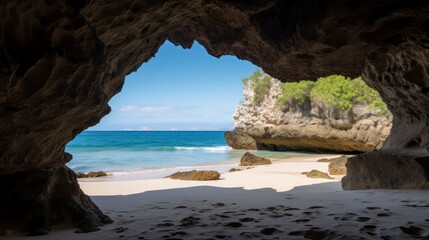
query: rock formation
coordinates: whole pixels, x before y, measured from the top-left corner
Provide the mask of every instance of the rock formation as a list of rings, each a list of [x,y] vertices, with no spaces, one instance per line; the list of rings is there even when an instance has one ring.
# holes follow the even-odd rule
[[[168,178],[182,180],[187,180],[202,181],[219,180],[220,176],[220,173],[216,171],[202,171],[192,170],[194,171],[181,172],[177,172],[165,177]]]
[[[414,151],[393,149],[363,154],[352,157],[348,159],[346,164],[347,170],[347,174],[342,180],[342,185],[344,189],[413,189],[429,190],[429,157],[425,152],[417,153]]]
[[[309,172],[303,172],[303,174],[304,174],[309,178],[319,178],[332,179],[334,179],[327,174],[327,173],[317,170],[312,170]]]
[[[255,139],[255,138],[244,132],[235,131],[231,132],[232,131],[226,131],[224,137],[225,135],[225,139],[229,146],[230,146],[235,149],[255,150],[258,149],[257,143]]]
[[[269,159],[257,156],[249,152],[246,152],[241,158],[239,166],[249,166],[266,165],[271,164],[271,161]]]
[[[346,175],[347,171],[346,164],[348,157],[346,156],[340,156],[342,157],[334,158],[333,157],[332,162],[329,163],[328,167],[328,171],[330,175]]]
[[[76,172],[77,178],[92,178],[103,177],[108,176],[108,174],[102,171],[94,172],[90,171],[92,172],[87,173],[87,174],[79,172],[77,174]]]
[[[379,91],[393,115],[392,132],[380,152],[363,156],[369,161],[382,162],[389,156],[396,156],[397,168],[370,164],[360,165],[348,160],[348,177],[343,181],[346,189],[358,188],[360,179],[356,174],[382,171],[386,175],[393,175],[399,166],[420,165],[426,166],[429,143],[429,7],[427,1],[413,0],[348,1],[338,0],[316,1],[312,0],[220,1],[136,1],[132,0],[114,1],[93,0],[89,1],[24,1],[0,1],[0,171],[2,200],[0,217],[1,227],[19,229],[29,226],[31,233],[45,233],[54,224],[63,222],[67,219],[83,230],[93,230],[109,221],[79,188],[74,174],[63,165],[73,157],[65,152],[66,144],[85,129],[98,123],[111,110],[107,102],[121,90],[125,77],[151,58],[164,41],[169,40],[188,49],[196,39],[214,56],[231,55],[251,61],[272,76],[283,81],[293,81],[337,74],[355,77],[360,75],[372,87]],[[410,169],[399,176],[404,187],[409,180],[414,183],[407,185],[422,188],[427,181],[427,173]],[[388,187],[393,185],[377,185],[381,176],[374,174],[368,187]],[[387,149],[408,149],[409,153],[403,156]],[[21,201],[18,208],[15,199]],[[49,203],[41,199],[53,199]]]
[[[289,150],[298,150],[322,152],[326,151],[337,152],[366,152],[381,148],[390,131],[392,122],[392,115],[388,113],[383,114],[377,110],[372,110],[364,105],[357,105],[347,112],[327,107],[323,104],[310,102],[300,105],[294,101],[279,105],[277,99],[282,93],[283,88],[280,81],[271,78],[268,90],[260,101],[254,101],[255,85],[252,81],[243,81],[243,89],[244,101],[237,107],[234,115],[235,131],[225,133],[225,139],[230,146],[236,149]]]

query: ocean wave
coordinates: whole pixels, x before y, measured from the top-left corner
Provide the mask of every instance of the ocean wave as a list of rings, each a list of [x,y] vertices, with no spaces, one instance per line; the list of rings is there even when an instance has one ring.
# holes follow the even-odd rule
[[[177,146],[173,149],[180,151],[198,151],[215,152],[223,152],[232,150],[232,148],[228,146],[224,146],[206,147],[185,147]]]

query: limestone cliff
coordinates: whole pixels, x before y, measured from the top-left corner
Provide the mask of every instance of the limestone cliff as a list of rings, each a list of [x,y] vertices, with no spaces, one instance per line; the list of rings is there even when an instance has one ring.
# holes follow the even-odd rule
[[[259,101],[255,101],[255,83],[251,81],[243,81],[243,88],[244,101],[237,108],[234,115],[235,131],[226,133],[226,139],[229,145],[234,148],[245,149],[294,150],[314,151],[365,152],[381,148],[390,131],[392,124],[392,116],[390,112],[384,113],[376,109],[372,109],[364,105],[356,105],[346,112],[337,108],[328,107],[324,104],[308,101],[301,105],[293,101],[280,105],[277,99],[282,93],[281,81],[271,78],[268,89]],[[245,134],[249,135],[244,143],[242,143]],[[255,144],[248,144],[253,139]]]

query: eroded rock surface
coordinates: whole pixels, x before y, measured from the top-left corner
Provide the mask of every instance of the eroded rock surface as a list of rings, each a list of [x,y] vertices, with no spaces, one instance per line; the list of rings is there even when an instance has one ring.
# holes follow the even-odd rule
[[[394,116],[392,131],[383,148],[414,148],[427,152],[429,145],[429,80],[428,76],[429,56],[429,7],[426,1],[409,0],[353,1],[332,0],[326,1],[299,0],[285,1],[276,0],[258,1],[136,1],[132,0],[114,1],[95,0],[89,1],[24,1],[0,1],[0,178],[22,175],[21,179],[34,179],[44,169],[62,168],[72,157],[65,153],[65,145],[83,130],[98,123],[110,111],[108,100],[121,90],[125,76],[150,59],[166,39],[189,49],[195,39],[199,41],[212,56],[231,55],[251,61],[272,76],[283,81],[293,81],[337,74],[353,77],[361,75],[368,84],[379,91]],[[79,189],[76,184],[72,191],[58,190],[74,206],[67,208],[57,205],[33,205],[33,200],[22,204],[23,211],[31,209],[42,219],[53,219],[55,212],[63,211],[63,217],[43,224],[46,228],[73,216],[76,208],[88,213],[99,211]],[[36,186],[36,182],[28,181],[25,187],[1,191],[4,197],[13,192],[30,196],[42,196],[56,192]],[[53,174],[42,179],[59,183],[66,181],[76,183],[76,175]],[[97,225],[107,222],[102,214],[88,214],[87,218]],[[405,183],[421,173],[406,172],[410,175],[400,175]],[[389,165],[383,165],[382,170],[366,165],[368,171],[390,171]],[[349,165],[348,172],[352,174],[361,172],[357,165]],[[7,184],[19,184],[21,180],[11,177]],[[6,224],[11,218],[5,217],[2,223]],[[76,225],[81,220],[72,218]]]
[[[228,145],[235,149],[255,150],[258,149],[257,143],[255,139],[247,133],[235,131],[231,132],[232,131],[226,131],[224,135],[226,141]]]
[[[110,218],[102,213],[89,197],[82,192],[76,179],[76,174],[70,169],[66,167],[54,167],[48,168],[35,169],[17,173],[5,174],[0,175],[0,191],[3,195],[0,199],[0,230],[11,229],[25,230],[32,235],[42,235],[48,233],[51,229],[51,225],[62,223],[66,220],[73,222],[75,227],[79,228],[79,232],[91,232],[99,229],[99,226],[113,222]]]
[[[244,101],[236,109],[234,114],[235,130],[224,135],[230,146],[236,149],[289,150],[298,150],[322,152],[365,152],[380,149],[390,132],[392,125],[392,114],[388,113],[382,113],[378,110],[371,109],[363,105],[355,105],[350,111],[343,111],[329,107],[319,103],[310,102],[300,105],[295,102],[290,102],[280,105],[277,100],[282,93],[282,87],[281,82],[271,78],[268,90],[261,101],[254,101],[255,85],[252,81],[243,82],[243,89]]]
[[[342,180],[342,185],[343,189],[350,190],[373,189],[412,189],[429,190],[429,154],[422,152],[409,151],[401,149],[391,149],[357,155],[348,159],[346,164],[347,170],[347,175]]]
[[[220,176],[220,173],[216,171],[204,171],[192,170],[194,171],[178,172],[177,172],[171,175],[165,177],[168,178],[182,180],[187,180],[202,181],[219,180]]]
[[[240,166],[249,166],[266,165],[271,164],[271,160],[269,160],[269,159],[257,156],[249,152],[246,152],[242,157],[240,161]]]
[[[303,172],[303,174],[304,174],[309,178],[318,178],[333,179],[333,178],[328,175],[330,174],[317,170],[312,170],[309,172]]]
[[[94,172],[90,171],[92,172],[85,173],[81,173],[81,172],[76,173],[78,179],[79,178],[91,178],[104,177],[109,175],[107,173],[102,171]]]
[[[334,158],[333,157],[332,162],[329,163],[328,167],[328,171],[330,175],[346,175],[347,171],[346,164],[348,157],[346,156],[340,156],[342,157]]]

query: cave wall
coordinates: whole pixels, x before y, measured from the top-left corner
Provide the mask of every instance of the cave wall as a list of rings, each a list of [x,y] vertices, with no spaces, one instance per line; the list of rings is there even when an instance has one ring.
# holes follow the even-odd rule
[[[332,74],[339,74],[355,77],[362,74],[364,80],[381,93],[394,117],[392,134],[384,148],[407,148],[428,152],[428,93],[429,5],[423,1],[411,0],[381,1],[330,0],[326,1],[310,0],[298,0],[284,1],[279,0],[235,1],[226,0],[158,1],[154,0],[136,1],[129,0],[117,1],[92,0],[84,1],[19,0],[21,1],[0,1],[0,174],[12,180],[19,174],[25,173],[30,176],[42,169],[53,174],[37,175],[47,179],[65,177],[56,173],[72,157],[64,151],[65,145],[83,130],[98,123],[110,111],[108,100],[121,90],[125,76],[150,59],[166,39],[189,49],[195,39],[199,41],[212,56],[232,55],[248,60],[261,67],[270,75],[283,81],[311,79]],[[40,195],[31,191],[45,191],[32,187],[33,181],[26,181],[28,194],[35,198]],[[10,204],[5,197],[0,203],[3,210]],[[101,212],[87,217],[97,219],[104,219]],[[67,194],[72,198],[81,193],[77,190]],[[2,210],[0,216],[3,223],[8,219]],[[4,197],[11,193],[9,188],[3,188]],[[70,182],[76,181],[75,175],[69,174]],[[104,221],[94,221],[96,226]],[[45,224],[48,230],[50,225],[49,221]]]

